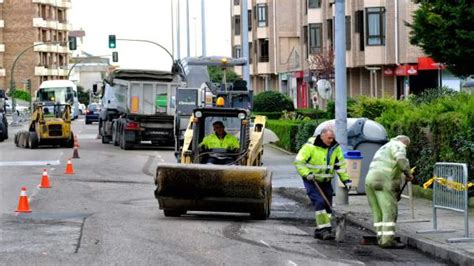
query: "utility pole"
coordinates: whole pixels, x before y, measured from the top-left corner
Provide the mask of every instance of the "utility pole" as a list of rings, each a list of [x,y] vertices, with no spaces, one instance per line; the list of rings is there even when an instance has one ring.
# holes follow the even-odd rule
[[[180,0],[178,0],[177,5],[177,59],[180,60],[181,58],[180,52],[181,48],[180,43]]]
[[[171,12],[171,33],[172,47],[172,51],[173,57],[175,54],[175,48],[174,31],[174,10],[173,6],[174,0],[170,0]]]
[[[201,28],[202,34],[201,39],[202,37],[202,56],[206,56],[206,31],[205,22],[206,18],[205,13],[205,0],[201,0]]]
[[[187,55],[189,58],[191,54],[190,51],[190,28],[189,11],[189,0],[186,0],[186,12],[187,30]]]
[[[336,140],[341,146],[343,150],[347,150],[348,143],[347,128],[347,101],[346,78],[346,37],[345,33],[346,29],[345,24],[345,0],[335,0],[335,75],[336,97]],[[336,184],[336,204],[343,205],[348,205],[348,191]]]
[[[241,15],[241,33],[242,47],[243,57],[247,59],[247,63],[246,64],[242,66],[243,78],[247,83],[247,87],[249,91],[253,91],[249,73],[249,68],[250,60],[248,40],[248,9],[247,4],[248,6],[247,0],[242,0],[241,3],[242,10]]]

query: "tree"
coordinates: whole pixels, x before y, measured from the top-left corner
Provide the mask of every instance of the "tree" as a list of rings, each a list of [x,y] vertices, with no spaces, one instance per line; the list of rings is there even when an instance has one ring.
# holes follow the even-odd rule
[[[465,76],[474,73],[474,65],[471,61],[474,56],[474,6],[471,0],[460,0],[456,1],[438,0],[414,0],[415,3],[419,4],[419,8],[414,12],[412,24],[406,24],[411,28],[410,35],[410,43],[421,47],[426,54],[432,57],[435,61],[446,64],[449,70],[455,74],[461,76]]]
[[[283,94],[275,91],[266,91],[256,95],[253,100],[253,111],[258,112],[280,112],[284,110],[290,111],[294,111],[294,106],[292,100]]]
[[[215,83],[222,83],[223,74],[223,70],[221,67],[215,66],[208,66],[208,70],[211,81]],[[233,82],[236,80],[240,79],[239,75],[234,72],[233,70],[229,69],[227,69],[226,72],[226,81],[229,82]]]
[[[89,92],[85,91],[85,89],[81,86],[77,86],[78,96],[78,98],[79,102],[85,104],[87,106],[89,103]]]

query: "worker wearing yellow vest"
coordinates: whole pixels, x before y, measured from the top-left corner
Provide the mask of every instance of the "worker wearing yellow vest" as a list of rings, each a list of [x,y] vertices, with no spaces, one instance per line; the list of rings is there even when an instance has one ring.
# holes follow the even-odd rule
[[[240,144],[238,139],[233,135],[226,132],[223,122],[219,121],[213,122],[214,133],[204,137],[203,141],[199,145],[202,149],[206,150],[217,149],[225,149],[229,151],[235,152],[240,148]],[[205,161],[206,163],[217,164],[226,164],[233,161],[229,158],[223,158],[221,159],[213,157],[208,157]]]
[[[395,228],[398,210],[397,205],[402,175],[405,175],[406,180],[410,181],[414,178],[410,171],[410,165],[406,155],[406,148],[410,143],[409,137],[403,135],[399,135],[391,140],[380,148],[375,154],[370,166],[365,182],[366,195],[373,214],[374,226],[377,233],[377,238],[379,246],[386,248],[404,248],[405,244],[395,241]]]
[[[327,128],[322,130],[319,136],[309,138],[308,142],[299,150],[294,163],[298,172],[303,178],[304,185],[308,195],[315,209],[316,228],[314,234],[315,238],[326,240],[334,239],[334,234],[332,233],[331,218],[331,207],[327,205],[324,199],[316,185],[320,187],[330,204],[332,204],[333,191],[331,181],[336,172],[341,180],[349,189],[352,183],[347,173],[346,165],[341,147],[335,140],[335,135],[332,129]]]

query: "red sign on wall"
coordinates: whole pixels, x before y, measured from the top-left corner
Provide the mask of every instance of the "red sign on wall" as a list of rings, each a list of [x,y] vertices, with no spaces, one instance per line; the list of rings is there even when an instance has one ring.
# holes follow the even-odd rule
[[[403,66],[398,66],[395,70],[395,75],[398,76],[403,76],[418,75],[418,66],[416,65],[401,65]]]
[[[394,74],[395,74],[393,69],[391,68],[385,68],[383,72],[385,76],[394,76]]]

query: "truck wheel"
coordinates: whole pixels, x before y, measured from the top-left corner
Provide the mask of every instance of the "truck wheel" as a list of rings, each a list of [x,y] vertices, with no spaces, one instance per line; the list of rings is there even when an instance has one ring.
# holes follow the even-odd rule
[[[164,215],[167,217],[180,217],[182,215],[186,214],[187,211],[185,210],[173,210],[167,209],[169,210],[164,210]]]
[[[120,147],[125,150],[131,150],[133,148],[133,144],[129,142],[128,143],[125,139],[125,135],[123,133],[121,136],[121,140]]]
[[[29,146],[31,149],[35,149],[38,148],[38,137],[36,133],[37,132],[29,132]]]
[[[117,139],[117,135],[115,131],[112,131],[112,142],[114,146],[119,146],[119,143]]]
[[[110,143],[110,138],[107,136],[102,136],[102,140],[101,138],[102,144],[106,144]]]

